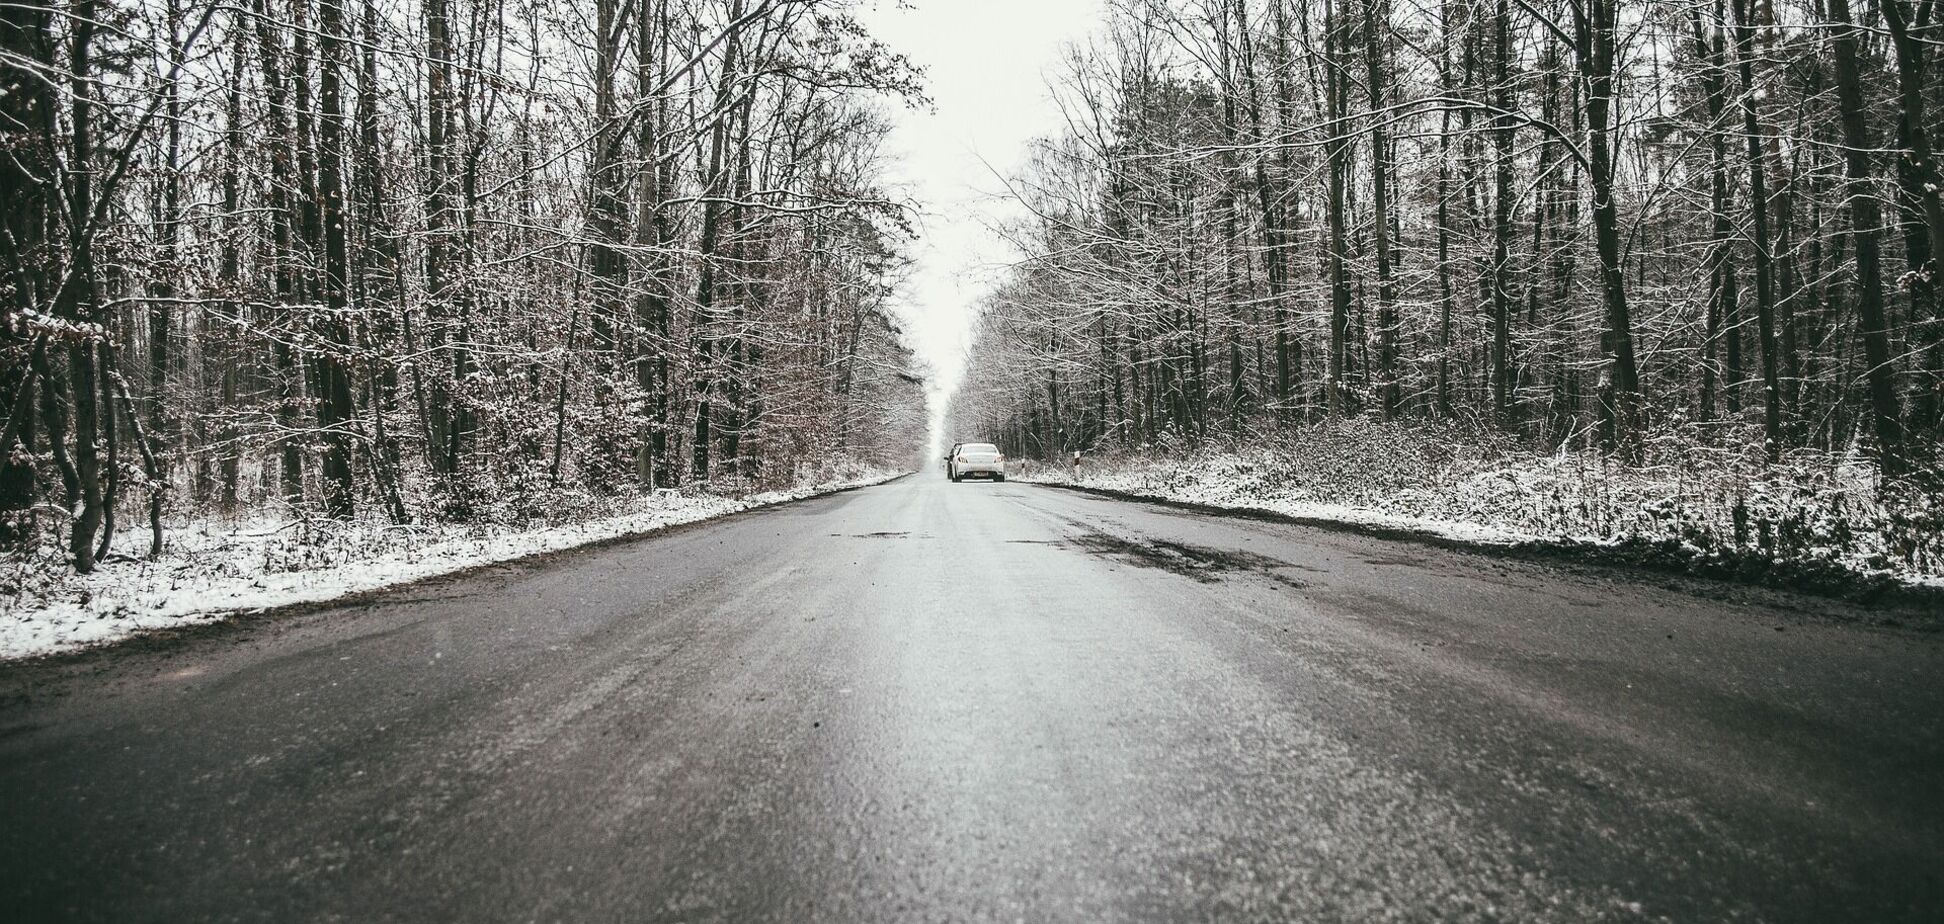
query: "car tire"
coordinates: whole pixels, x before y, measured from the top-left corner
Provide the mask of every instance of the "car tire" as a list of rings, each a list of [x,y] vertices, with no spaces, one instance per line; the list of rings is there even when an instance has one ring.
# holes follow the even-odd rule
[[[999,483],[1003,483],[1006,481],[1006,477],[1003,475],[995,475],[995,481]]]
[[[954,475],[951,478],[951,482],[956,483],[962,481],[962,476]]]

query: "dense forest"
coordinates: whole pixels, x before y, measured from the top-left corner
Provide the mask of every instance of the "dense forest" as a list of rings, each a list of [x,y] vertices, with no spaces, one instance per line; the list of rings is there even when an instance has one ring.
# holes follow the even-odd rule
[[[552,491],[636,492],[694,484],[787,485],[803,468],[838,457],[902,464],[925,438],[924,376],[885,305],[904,268],[910,222],[881,179],[887,107],[924,104],[915,67],[871,38],[838,4],[816,0],[85,0],[58,3],[0,4],[0,312],[0,541],[19,549],[57,540],[81,572],[109,550],[117,515],[153,526],[137,555],[163,543],[167,517],[271,508],[302,517],[468,520],[495,508],[545,506]]]
[[[1024,256],[991,297],[951,429],[989,435],[1019,456],[1238,443],[1349,418],[1480,434],[1539,455],[1564,451],[1636,456],[1644,444],[1738,448],[1760,465],[1818,453],[1895,477],[1933,474],[1944,427],[1944,180],[1934,153],[1944,109],[1939,13],[1928,0],[1116,0],[1104,30],[1054,77],[1069,129],[1042,144],[1011,190],[1032,216],[1005,229]]]

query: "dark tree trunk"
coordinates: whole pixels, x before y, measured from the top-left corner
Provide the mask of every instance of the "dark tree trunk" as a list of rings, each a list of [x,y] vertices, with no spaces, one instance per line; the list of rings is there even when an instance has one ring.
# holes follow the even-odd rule
[[[52,70],[57,56],[51,7],[28,4],[5,4],[0,6],[0,74],[6,92],[0,94],[0,143],[7,155],[0,158],[0,221],[0,243],[10,255],[9,266],[0,267],[10,296],[0,307],[0,399],[6,427],[0,433],[0,543],[11,544],[27,540],[32,533],[37,482],[32,456],[39,393],[57,393],[62,385],[42,373],[48,366],[48,337],[28,335],[16,324],[25,312],[43,307],[60,260],[49,225],[57,201],[56,102],[52,87],[12,61],[32,62]],[[57,447],[66,434],[49,428],[48,440]]]
[[[644,259],[637,308],[637,322],[646,332],[636,359],[637,382],[650,404],[644,447],[637,464],[637,478],[644,487],[670,487],[677,478],[669,459],[670,359],[672,316],[667,268],[659,254],[672,244],[670,225],[662,207],[664,192],[672,186],[672,159],[662,148],[666,105],[659,97],[666,72],[667,21],[665,0],[657,0],[639,12],[637,41],[638,91],[647,112],[638,115],[637,146],[642,162],[638,178],[639,189],[635,244],[652,252]]]
[[[324,256],[322,287],[326,314],[317,332],[322,348],[313,359],[318,383],[317,419],[322,438],[322,466],[325,510],[333,516],[347,517],[354,511],[355,493],[352,456],[355,405],[349,358],[353,345],[350,297],[350,270],[344,172],[344,114],[340,68],[346,27],[341,0],[320,0],[319,49],[318,216]]]
[[[1492,133],[1494,148],[1493,220],[1493,253],[1490,278],[1492,330],[1490,371],[1494,414],[1501,425],[1511,424],[1513,379],[1510,334],[1512,308],[1510,239],[1513,232],[1513,158],[1514,122],[1510,113],[1514,106],[1511,67],[1511,20],[1508,0],[1498,0],[1493,21],[1493,53],[1494,115]]]
[[[726,42],[716,96],[716,111],[726,115],[716,120],[711,130],[698,252],[699,268],[692,325],[696,339],[696,402],[692,450],[692,477],[706,481],[711,473],[713,395],[716,372],[714,367],[715,333],[711,315],[715,306],[719,270],[716,250],[720,239],[720,201],[727,172],[724,161],[729,140],[726,123],[736,85],[741,36],[733,33]],[[730,22],[738,22],[743,16],[743,0],[735,0],[731,7]]]
[[[1718,343],[1725,349],[1725,376],[1719,390],[1725,393],[1727,412],[1732,417],[1740,411],[1739,390],[1741,373],[1740,336],[1737,312],[1739,296],[1734,266],[1729,254],[1733,231],[1728,210],[1730,206],[1726,126],[1725,51],[1719,37],[1710,40],[1698,7],[1691,13],[1699,57],[1708,64],[1701,77],[1711,129],[1710,202],[1712,217],[1711,240],[1704,264],[1710,290],[1706,326],[1701,389],[1701,419],[1714,418],[1717,375],[1715,356]],[[1716,15],[1721,18],[1721,4],[1717,0]]]
[[[1332,9],[1330,0],[1325,1],[1325,90],[1328,113],[1326,154],[1328,161],[1326,221],[1328,228],[1326,265],[1330,295],[1328,377],[1326,399],[1329,412],[1336,417],[1347,413],[1345,370],[1350,330],[1351,293],[1347,268],[1348,250],[1345,201],[1349,170],[1350,147],[1347,114],[1348,81],[1342,66],[1343,49],[1347,44],[1345,17]]]
[[[447,369],[435,363],[420,388],[424,408],[427,461],[435,474],[449,478],[458,471],[467,425],[460,406],[459,389],[469,363],[456,329],[459,295],[456,291],[453,238],[458,222],[454,206],[456,172],[452,137],[456,129],[453,77],[455,51],[448,0],[426,0],[427,43],[426,100],[428,174],[425,188],[427,239],[424,256],[426,285],[426,334],[432,354],[449,357]]]
[[[96,0],[77,0],[72,18],[70,62],[71,142],[67,167],[69,210],[66,227],[71,284],[64,286],[56,308],[59,315],[80,324],[94,324],[98,284],[93,257],[92,226],[94,184],[92,57],[97,15]],[[98,450],[101,434],[98,413],[98,344],[92,336],[75,337],[68,348],[75,431],[74,464],[80,503],[71,526],[69,551],[77,571],[85,574],[94,570],[97,533],[104,519],[104,499]]]
[[[1589,144],[1589,176],[1592,188],[1596,250],[1599,256],[1601,285],[1606,310],[1602,346],[1605,361],[1602,373],[1602,441],[1609,449],[1631,445],[1640,386],[1631,319],[1624,283],[1619,222],[1614,185],[1613,117],[1612,113],[1618,0],[1586,0],[1574,22],[1578,65],[1587,88],[1585,111]]]
[[[1365,0],[1366,73],[1369,82],[1368,93],[1372,110],[1371,135],[1373,200],[1372,222],[1377,278],[1378,402],[1385,420],[1395,418],[1399,412],[1398,325],[1392,258],[1389,134],[1384,125],[1389,118],[1388,62],[1384,45],[1389,28],[1389,7],[1381,0]]]
[[[298,300],[296,273],[299,260],[295,244],[296,217],[293,203],[298,195],[297,165],[292,156],[298,141],[293,133],[281,38],[273,25],[276,20],[266,0],[256,0],[257,34],[262,58],[261,67],[270,123],[269,153],[273,174],[268,185],[272,243],[270,259],[274,267],[275,315],[271,320],[282,329],[293,324],[290,307]],[[272,412],[279,431],[281,497],[291,506],[301,505],[303,498],[303,458],[297,413],[303,394],[302,376],[286,329],[272,341],[272,359],[278,375],[277,398]]]
[[[1761,346],[1766,450],[1771,459],[1777,459],[1784,447],[1783,417],[1779,346],[1776,335],[1773,261],[1766,184],[1766,159],[1758,112],[1753,67],[1754,26],[1750,19],[1749,0],[1732,0],[1736,29],[1737,63],[1743,89],[1742,103],[1743,129],[1746,136],[1750,191],[1758,337]]]
[[[1845,171],[1851,217],[1851,233],[1856,259],[1859,331],[1863,346],[1872,422],[1885,474],[1895,476],[1904,468],[1902,432],[1887,325],[1878,239],[1881,225],[1880,204],[1873,191],[1869,152],[1879,143],[1870,134],[1863,98],[1858,33],[1847,0],[1827,0],[1827,12],[1836,29],[1834,41],[1835,72],[1843,132]]]
[[[1877,0],[1890,34],[1898,81],[1898,142],[1903,151],[1897,173],[1905,200],[1913,204],[1921,220],[1908,222],[1906,239],[1912,298],[1912,325],[1922,332],[1916,345],[1923,350],[1927,385],[1919,392],[1916,418],[1935,435],[1944,435],[1944,173],[1934,156],[1927,96],[1927,53],[1937,37],[1920,35],[1935,14],[1932,0],[1922,0],[1913,15],[1902,0]]]

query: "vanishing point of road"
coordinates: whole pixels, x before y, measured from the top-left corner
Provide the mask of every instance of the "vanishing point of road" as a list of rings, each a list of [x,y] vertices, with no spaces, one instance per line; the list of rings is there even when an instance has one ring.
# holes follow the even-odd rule
[[[1839,604],[1596,567],[1517,560],[1290,524],[1216,516],[1029,485],[951,484],[936,473],[419,586],[345,605],[0,670],[0,915],[12,921],[1326,921],[1413,920],[1944,921],[1944,632],[1830,616]]]

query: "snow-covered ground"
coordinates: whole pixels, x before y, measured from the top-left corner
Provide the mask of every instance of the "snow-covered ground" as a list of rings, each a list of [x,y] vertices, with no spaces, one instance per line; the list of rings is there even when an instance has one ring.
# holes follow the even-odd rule
[[[1932,495],[1907,495],[1885,501],[1870,483],[1871,471],[1838,458],[1766,466],[1689,451],[1656,464],[1623,464],[1595,455],[1531,456],[1426,440],[1395,427],[1344,425],[1273,445],[1084,459],[1076,472],[1066,466],[1028,466],[1019,480],[1074,484],[1142,497],[1414,532],[1455,541],[1494,545],[1537,543],[1625,549],[1703,570],[1796,584],[1892,583],[1944,591],[1944,511]]]
[[[114,555],[89,576],[74,575],[52,550],[5,565],[15,571],[0,578],[9,593],[0,607],[0,659],[29,657],[113,641],[145,631],[190,625],[268,608],[323,601],[485,565],[638,534],[828,492],[883,482],[904,473],[885,470],[865,470],[787,490],[733,497],[691,492],[662,491],[621,501],[618,509],[586,520],[525,528],[488,524],[395,525],[376,521],[284,520],[272,518],[190,522],[166,529],[165,553],[154,561]],[[134,523],[116,538],[118,550],[147,549],[146,525]]]
[[[1105,470],[1087,466],[1074,477],[1072,472],[1044,466],[1017,480],[1039,483],[1067,484],[1142,497],[1237,510],[1262,510],[1294,518],[1409,531],[1451,540],[1489,545],[1512,545],[1546,538],[1516,529],[1484,523],[1426,518],[1375,508],[1309,501],[1293,497],[1279,497],[1253,491],[1245,481],[1220,477],[1219,471],[1195,471],[1189,466],[1164,471],[1153,467],[1117,467]]]

